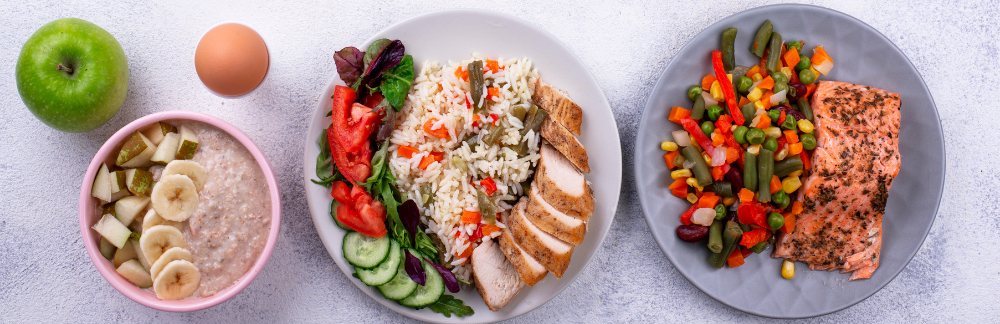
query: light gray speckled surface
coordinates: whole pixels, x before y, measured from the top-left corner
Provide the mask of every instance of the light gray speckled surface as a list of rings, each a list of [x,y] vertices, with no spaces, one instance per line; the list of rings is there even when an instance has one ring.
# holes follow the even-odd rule
[[[115,1],[41,1],[28,4],[0,3],[0,102],[6,118],[0,125],[0,187],[4,193],[0,206],[0,323],[42,320],[94,322],[319,322],[399,322],[405,320],[368,299],[339,272],[322,246],[307,212],[301,181],[301,155],[306,119],[334,69],[330,56],[335,49],[360,42],[388,24],[419,14],[457,7],[489,8],[524,17],[561,38],[590,68],[614,107],[625,154],[622,196],[613,229],[593,263],[565,293],[515,322],[703,322],[766,321],[728,308],[706,296],[679,275],[655,244],[634,198],[631,154],[636,124],[647,93],[667,62],[690,37],[717,19],[765,2],[743,1],[703,4],[654,1],[613,4],[598,0],[552,4],[521,0],[503,0],[498,3],[472,2],[422,4],[392,1],[316,3],[177,2],[130,5]],[[83,170],[103,141],[125,123],[152,112],[177,109],[199,111],[223,118],[244,130],[265,152],[276,171],[282,189],[283,213],[281,236],[266,270],[240,295],[218,307],[190,314],[156,312],[123,297],[100,277],[85,254],[79,232],[76,201]],[[1000,149],[996,78],[1000,28],[1000,8],[995,1],[963,1],[959,4],[914,4],[906,1],[871,4],[823,0],[819,3],[858,17],[883,33],[907,54],[924,77],[941,112],[948,152],[946,188],[938,219],[921,251],[897,279],[866,301],[846,310],[814,320],[818,322],[948,322],[995,321],[1000,315],[1000,251],[995,243],[1000,241],[1000,173],[995,168]],[[106,125],[87,134],[64,134],[41,125],[21,104],[14,82],[14,66],[21,44],[40,25],[66,15],[94,21],[117,37],[128,55],[131,73],[129,98],[119,114]],[[273,63],[266,83],[253,94],[238,100],[221,99],[204,90],[193,70],[193,49],[200,35],[213,24],[234,19],[255,27],[268,42]]]

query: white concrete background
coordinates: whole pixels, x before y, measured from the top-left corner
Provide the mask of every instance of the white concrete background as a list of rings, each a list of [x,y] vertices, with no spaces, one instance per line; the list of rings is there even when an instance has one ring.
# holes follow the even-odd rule
[[[330,55],[337,49],[360,42],[390,24],[413,16],[451,8],[479,7],[521,16],[554,33],[588,65],[612,103],[625,153],[622,196],[612,230],[595,260],[562,295],[514,322],[766,322],[713,301],[678,274],[654,242],[635,198],[632,153],[638,117],[656,77],[684,43],[715,20],[766,3],[762,1],[681,2],[653,1],[568,1],[560,4],[528,0],[415,2],[405,1],[268,2],[220,1],[152,1],[141,4],[99,1],[0,1],[0,102],[0,192],[0,322],[402,322],[406,320],[364,296],[337,268],[322,246],[308,214],[302,184],[302,147],[307,121],[321,91],[335,71]],[[77,219],[77,199],[83,171],[101,144],[118,128],[142,115],[169,110],[192,110],[218,116],[240,127],[264,150],[279,177],[283,202],[281,236],[268,266],[246,290],[228,302],[208,310],[187,314],[158,312],[137,304],[117,292],[97,273],[83,250]],[[819,1],[823,5],[854,15],[882,32],[908,55],[925,79],[940,110],[948,150],[946,188],[937,221],[922,249],[899,277],[869,299],[847,310],[812,320],[818,322],[995,322],[1000,315],[1000,253],[996,243],[1000,240],[1000,177],[995,159],[1000,156],[998,58],[1000,11],[996,1],[965,1],[949,4],[928,4],[905,1],[869,3]],[[14,80],[14,68],[19,49],[33,31],[48,21],[69,15],[96,22],[117,37],[128,56],[131,72],[128,99],[121,111],[103,127],[85,134],[60,133],[38,122],[19,99]],[[221,99],[204,90],[193,69],[193,50],[202,32],[221,21],[241,21],[256,28],[268,42],[272,63],[267,81],[250,96],[235,100]]]

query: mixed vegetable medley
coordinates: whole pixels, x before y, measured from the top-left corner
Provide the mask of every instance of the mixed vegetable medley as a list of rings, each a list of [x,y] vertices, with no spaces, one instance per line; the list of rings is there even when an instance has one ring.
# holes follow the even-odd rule
[[[807,52],[805,42],[800,40],[784,41],[768,19],[758,28],[749,49],[760,61],[751,66],[738,66],[735,61],[735,42],[737,29],[729,28],[721,33],[719,49],[711,52],[712,73],[705,75],[699,84],[690,87],[686,93],[692,104],[691,108],[671,107],[667,119],[683,128],[672,133],[673,140],[660,143],[672,182],[668,187],[672,194],[691,203],[691,207],[680,215],[680,224],[676,231],[679,238],[688,242],[706,242],[710,254],[708,261],[714,267],[739,267],[750,254],[763,252],[774,240],[775,233],[793,231],[796,217],[803,209],[801,203],[793,199],[801,185],[803,176],[810,169],[810,154],[817,146],[809,101],[819,77],[830,72],[835,64],[822,46],[815,46]],[[781,275],[786,279],[794,277],[794,264],[787,260],[782,263]]]
[[[405,46],[398,40],[378,39],[364,51],[349,46],[335,53],[334,58],[339,76],[348,86],[336,86],[332,95],[331,124],[318,140],[320,151],[317,157],[315,183],[330,189],[332,199],[330,213],[337,225],[347,230],[343,240],[344,257],[354,268],[354,276],[367,285],[376,288],[385,297],[408,307],[429,309],[447,316],[467,316],[473,314],[473,309],[444,291],[455,293],[460,289],[454,273],[440,264],[438,249],[422,227],[419,208],[413,200],[403,202],[388,163],[388,135],[392,132],[394,114],[401,109],[412,86],[415,76],[412,56],[405,54]]]

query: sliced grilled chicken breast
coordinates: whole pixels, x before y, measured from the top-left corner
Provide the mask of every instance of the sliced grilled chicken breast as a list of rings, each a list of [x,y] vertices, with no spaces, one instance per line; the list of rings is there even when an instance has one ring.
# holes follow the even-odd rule
[[[491,240],[484,240],[473,252],[471,258],[472,272],[477,290],[485,303],[491,311],[497,311],[508,304],[524,286],[519,274],[511,263],[506,259],[499,246]]]
[[[568,215],[558,210],[550,204],[539,194],[537,186],[533,186],[530,192],[527,206],[525,214],[530,221],[539,228],[549,234],[563,241],[571,244],[575,246],[582,242],[586,231],[586,223],[579,219]]]
[[[593,213],[594,209],[594,199],[592,191],[583,174],[550,145],[543,144],[540,150],[539,166],[536,171],[533,187],[537,187],[539,195],[549,204],[557,210],[586,222]]]
[[[550,144],[578,169],[584,173],[590,173],[589,158],[586,150],[580,141],[567,129],[551,118],[546,118],[541,127],[541,137]]]
[[[524,214],[526,200],[522,199],[521,201],[511,214],[511,218],[508,222],[514,240],[530,255],[558,278],[562,276],[569,264],[574,247],[543,231],[528,220]]]
[[[498,239],[500,248],[508,260],[518,272],[522,281],[527,285],[532,286],[544,278],[548,272],[543,265],[536,260],[526,252],[514,241],[513,236],[509,229],[505,228]]]
[[[532,100],[535,103],[540,107],[546,110],[551,118],[570,131],[573,135],[579,135],[581,132],[583,113],[581,107],[568,98],[563,92],[539,80],[536,84]]]

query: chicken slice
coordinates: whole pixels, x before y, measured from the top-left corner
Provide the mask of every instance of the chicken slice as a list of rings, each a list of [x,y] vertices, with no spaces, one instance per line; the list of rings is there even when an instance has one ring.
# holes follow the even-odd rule
[[[589,158],[586,150],[580,141],[567,129],[555,121],[551,118],[546,118],[541,127],[541,137],[550,144],[578,169],[584,173],[590,173]]]
[[[580,135],[583,119],[583,112],[581,107],[568,98],[563,92],[543,82],[539,79],[535,86],[532,101],[541,108],[545,109],[551,118],[575,135]]]
[[[547,233],[552,235],[559,239],[575,246],[582,242],[586,231],[586,223],[579,219],[568,215],[558,210],[550,204],[539,194],[537,186],[535,186],[530,189],[529,199],[525,213],[528,219],[535,225]]]
[[[537,186],[539,195],[549,204],[557,210],[586,222],[593,213],[595,204],[592,190],[585,178],[584,174],[579,171],[561,154],[549,145],[543,144],[540,150],[541,155],[533,184],[533,188]]]
[[[472,253],[471,260],[472,272],[477,290],[485,303],[491,311],[498,311],[509,303],[518,293],[524,285],[519,274],[500,250],[499,245],[490,240],[484,240]]]
[[[548,273],[544,266],[522,249],[513,239],[513,234],[506,227],[499,238],[499,245],[501,250],[520,275],[522,281],[527,285],[532,286],[544,278]]]
[[[511,218],[508,222],[514,241],[557,278],[561,278],[568,266],[574,249],[573,245],[564,242],[540,229],[528,220],[524,214],[526,201],[523,198],[511,214]]]

